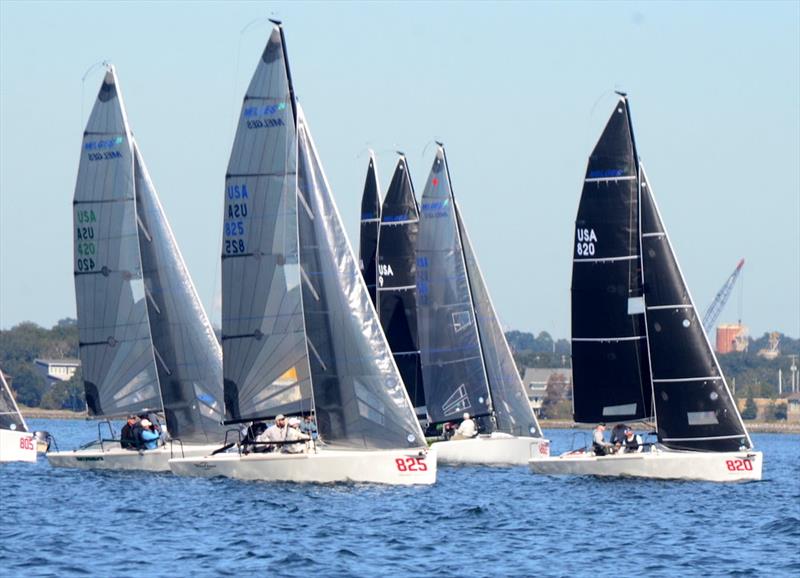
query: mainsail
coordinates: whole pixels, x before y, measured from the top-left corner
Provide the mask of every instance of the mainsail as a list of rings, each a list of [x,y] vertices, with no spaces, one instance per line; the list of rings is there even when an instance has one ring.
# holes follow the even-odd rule
[[[417,295],[415,253],[419,223],[419,212],[405,156],[401,154],[382,207],[378,246],[378,270],[377,309],[382,326],[409,395],[418,414],[424,414],[426,404],[421,367],[417,323]]]
[[[15,399],[2,371],[0,371],[0,429],[4,429],[24,432],[28,431],[27,425],[19,410]]]
[[[624,421],[647,418],[652,415],[652,406],[643,300],[639,236],[638,164],[627,108],[621,99],[608,122],[589,160],[575,226],[572,284],[572,349],[574,388],[574,419],[579,422]]]
[[[374,306],[376,302],[377,268],[377,252],[381,213],[380,190],[376,171],[374,155],[371,153],[362,196],[360,226],[359,262],[360,268],[368,289],[372,302]]]
[[[235,221],[237,234],[226,240],[223,248],[223,346],[226,402],[237,420],[273,417],[277,413],[316,413],[320,438],[334,448],[385,449],[424,446],[424,439],[370,301],[370,297],[346,236],[302,111],[295,101],[280,26],[275,26],[246,95],[230,162],[226,186],[226,226]],[[237,249],[227,250],[227,240],[235,240]]]
[[[165,417],[171,437],[187,442],[212,442],[221,440],[224,435],[221,426],[223,416],[222,381],[222,352],[195,289],[137,145],[134,141],[134,170],[140,249],[149,322]]]
[[[419,311],[420,337],[423,373],[429,413],[435,405],[436,421],[459,418],[458,409],[477,415],[493,414],[494,420],[493,429],[517,435],[542,435],[534,415],[487,289],[458,206],[454,197],[444,148],[440,145],[423,195],[417,255],[417,276],[420,296]],[[454,397],[463,400],[456,407],[451,401]],[[432,404],[433,398],[444,399],[443,403]]]
[[[112,417],[134,412],[159,411],[162,407],[148,321],[139,249],[134,188],[135,184],[132,140],[115,72],[112,66],[106,74],[86,127],[74,198],[74,270],[81,364],[89,415]]]
[[[655,405],[659,440],[670,448],[715,451],[735,451],[742,447],[752,448],[752,443],[746,430],[693,303],[662,221],[650,186],[643,168],[641,168],[641,199],[643,266],[646,291],[647,321]]]

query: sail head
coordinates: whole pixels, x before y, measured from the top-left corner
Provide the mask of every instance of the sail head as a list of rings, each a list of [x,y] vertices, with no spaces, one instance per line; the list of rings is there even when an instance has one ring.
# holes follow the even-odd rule
[[[371,154],[369,162],[362,196],[360,224],[359,265],[370,295],[371,300],[374,306],[376,302],[377,270],[377,252],[381,213],[380,192],[375,163],[375,158]]]

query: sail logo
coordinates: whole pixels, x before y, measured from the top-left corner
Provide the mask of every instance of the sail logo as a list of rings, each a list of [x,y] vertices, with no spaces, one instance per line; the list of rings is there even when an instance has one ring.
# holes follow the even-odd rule
[[[428,202],[422,204],[422,212],[426,214],[426,216],[435,218],[447,216],[446,208],[449,204],[449,199],[446,199],[442,201]]]
[[[286,102],[282,102],[277,104],[261,106],[254,106],[244,109],[243,115],[247,118],[266,116],[271,116],[286,109]]]
[[[594,256],[596,251],[595,246],[598,240],[594,229],[584,228],[577,228],[576,231],[577,240],[576,245],[576,252],[578,256]]]
[[[588,178],[610,178],[622,176],[624,173],[624,169],[597,169],[595,170],[589,171]]]
[[[230,199],[248,199],[248,192],[246,184],[242,184],[240,185],[229,185],[226,190],[227,198]]]
[[[123,137],[119,136],[113,139],[106,139],[88,142],[84,144],[84,149],[88,151],[89,150],[98,150],[116,147],[124,141]]]
[[[384,264],[380,264],[378,265],[379,275],[384,276],[394,276],[394,274],[391,265]]]
[[[442,406],[442,413],[447,416],[464,412],[472,407],[465,384],[462,383],[447,399]]]

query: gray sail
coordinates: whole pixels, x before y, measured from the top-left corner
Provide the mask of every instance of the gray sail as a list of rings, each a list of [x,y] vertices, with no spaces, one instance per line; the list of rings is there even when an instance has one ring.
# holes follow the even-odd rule
[[[222,352],[190,277],[138,147],[134,141],[134,167],[140,249],[150,327],[166,423],[171,436],[186,442],[208,443],[222,440],[224,433],[221,424],[223,419]]]
[[[466,266],[481,345],[498,430],[515,435],[542,437],[542,433],[538,422],[533,412],[518,370],[496,313],[461,216],[457,203],[455,209],[463,247]]]
[[[424,437],[378,319],[334,202],[302,110],[298,110],[298,197],[302,206],[298,213],[301,281],[303,292],[303,306],[317,420],[320,437],[333,447],[361,449],[384,449],[425,446]]]
[[[89,415],[112,417],[134,412],[160,411],[161,402],[148,322],[139,251],[134,190],[134,174],[131,136],[115,71],[110,67],[105,77],[85,130],[73,205],[74,217],[74,274],[82,372]]]
[[[224,232],[222,252],[222,335],[225,400],[226,408],[233,419],[262,418],[282,413],[302,413],[311,411],[311,387],[303,322],[298,259],[296,173],[297,143],[291,96],[280,31],[276,26],[272,32],[246,93],[226,177]]]
[[[664,444],[675,449],[707,451],[735,451],[742,447],[751,448],[752,444],[714,353],[710,345],[680,269],[643,168],[640,167],[641,193],[643,268],[646,292],[647,324],[655,408],[659,440]]]
[[[20,412],[15,399],[2,371],[0,371],[0,429],[4,429],[25,432],[29,431],[26,423]]]
[[[438,423],[460,418],[465,411],[477,417],[492,415],[492,403],[470,291],[470,286],[451,188],[443,151],[440,147],[426,184],[422,199],[416,253],[416,282],[419,296],[417,310],[422,371],[428,416],[431,422]]]

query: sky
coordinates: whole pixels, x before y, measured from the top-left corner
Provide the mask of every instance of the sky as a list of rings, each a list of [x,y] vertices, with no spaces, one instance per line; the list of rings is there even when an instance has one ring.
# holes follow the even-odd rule
[[[629,93],[637,146],[681,266],[701,315],[742,256],[746,259],[743,275],[719,321],[745,323],[753,335],[775,330],[800,338],[800,2],[585,2],[478,3],[68,2],[0,2],[0,7],[0,329],[28,320],[47,327],[75,313],[72,271],[72,201],[84,126],[102,79],[102,60],[116,65],[129,120],[199,294],[213,322],[218,323],[224,176],[244,91],[268,37],[270,17],[283,20],[293,78],[353,247],[357,247],[359,207],[370,147],[375,150],[384,194],[399,150],[405,151],[419,195],[433,160],[435,139],[445,142],[456,197],[504,328],[569,337],[571,264],[574,221],[587,159],[615,103],[614,89]]]

